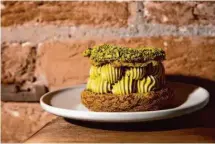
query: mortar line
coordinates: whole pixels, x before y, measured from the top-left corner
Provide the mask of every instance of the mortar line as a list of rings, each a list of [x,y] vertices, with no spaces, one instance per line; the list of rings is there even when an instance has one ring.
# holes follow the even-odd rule
[[[2,27],[2,43],[5,42],[31,42],[36,44],[42,42],[49,40],[54,40],[71,39],[78,40],[82,39],[95,37],[96,38],[105,38],[110,37],[115,38],[127,38],[136,37],[159,36],[215,36],[215,26],[213,25],[201,26],[195,25],[181,26],[179,27],[171,25],[155,24],[151,24],[146,23],[142,24],[132,25],[131,26],[119,28],[109,28],[111,27],[105,28],[95,28],[87,26],[78,26],[80,27],[72,26],[67,26],[45,25],[37,25],[39,26],[31,25],[14,26],[8,27]]]

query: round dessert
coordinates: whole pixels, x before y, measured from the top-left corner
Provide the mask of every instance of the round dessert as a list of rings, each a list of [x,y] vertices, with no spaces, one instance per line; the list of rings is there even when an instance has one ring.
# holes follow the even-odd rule
[[[96,46],[92,48],[88,48],[84,53],[84,56],[89,57],[92,65],[90,69],[90,76],[88,80],[86,89],[82,92],[81,97],[82,103],[89,109],[93,111],[113,112],[118,111],[146,111],[157,110],[162,109],[170,105],[173,98],[174,94],[172,90],[166,86],[165,75],[165,70],[162,62],[165,58],[165,53],[162,49],[147,47],[132,48],[122,47],[104,44],[105,45]]]

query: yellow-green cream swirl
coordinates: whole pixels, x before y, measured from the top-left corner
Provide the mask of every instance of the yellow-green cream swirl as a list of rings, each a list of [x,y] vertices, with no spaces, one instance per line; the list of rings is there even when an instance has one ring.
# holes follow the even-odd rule
[[[145,93],[149,92],[157,87],[156,86],[157,81],[155,77],[151,75],[149,76],[148,76],[142,79],[143,80],[138,80],[137,83],[137,92],[140,93]]]
[[[128,76],[129,76],[133,79],[137,80],[141,79],[145,76],[146,72],[146,71],[145,67],[140,67],[136,68],[131,68],[125,71],[127,72],[125,73],[127,77]]]
[[[89,73],[91,78],[96,77],[98,77],[101,73],[101,67],[99,67],[91,66],[90,71]]]
[[[133,79],[127,76],[124,77],[114,85],[113,86],[112,93],[118,95],[128,94],[132,93],[133,89],[132,90],[133,84]]]
[[[113,83],[117,82],[117,80],[119,80],[122,74],[121,74],[122,72],[120,68],[118,68],[114,67],[109,64],[102,66],[101,69],[101,76],[103,80],[107,80],[108,82],[112,84]]]
[[[94,79],[90,78],[88,79],[87,88],[87,89],[97,93],[102,93],[100,94],[104,93],[107,93],[111,91],[111,84],[106,81],[103,80],[99,77],[98,77]]]
[[[91,66],[90,71],[90,77],[87,84],[87,89],[93,92],[102,94],[105,93],[112,93],[116,95],[123,95],[133,93],[147,93],[151,91],[156,90],[160,88],[164,85],[165,85],[165,72],[164,67],[162,63],[157,61],[153,61],[144,67],[135,67],[130,68],[124,67],[115,67],[109,64],[97,67],[95,66]]]
[[[151,66],[149,68],[149,74],[154,76],[154,77],[158,79],[158,83],[156,83],[160,86],[165,84],[165,70],[163,64],[160,62],[153,62]]]

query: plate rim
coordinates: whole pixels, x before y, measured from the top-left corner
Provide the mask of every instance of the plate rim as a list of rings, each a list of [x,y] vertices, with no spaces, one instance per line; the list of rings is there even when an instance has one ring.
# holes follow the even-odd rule
[[[183,115],[194,112],[201,109],[207,105],[209,101],[210,97],[210,93],[204,88],[200,86],[194,85],[201,89],[205,92],[205,96],[206,98],[200,102],[196,104],[194,104],[187,106],[183,106],[183,105],[173,108],[161,110],[151,111],[146,111],[128,112],[103,112],[85,111],[80,111],[72,109],[67,109],[63,108],[55,107],[44,102],[43,99],[48,96],[57,92],[66,91],[64,90],[79,88],[84,88],[82,87],[87,85],[85,84],[78,84],[80,85],[71,86],[51,91],[43,95],[40,99],[40,104],[43,109],[48,112],[62,117],[66,117],[54,111],[67,111],[71,113],[79,113],[79,115],[86,115],[86,114],[94,116],[100,116],[100,117],[108,115],[111,113],[111,115],[122,115],[126,116],[133,115],[138,115],[157,114],[164,113],[169,114],[173,114],[175,113],[176,115],[164,118],[165,119],[173,117],[175,117]],[[92,116],[87,116],[89,117],[84,117],[84,120],[96,121],[95,119],[89,118]],[[176,83],[181,84],[192,85],[194,84],[190,84],[179,82],[169,82],[172,83]],[[71,118],[76,119],[83,119],[81,118],[74,118],[74,116]],[[103,121],[105,120],[100,119],[97,121]],[[162,119],[162,118],[158,118],[158,120]],[[111,122],[110,120],[106,120],[109,122]],[[115,120],[111,120],[115,122],[117,121]],[[186,111],[184,112],[179,112],[181,111]],[[70,118],[72,117],[67,117]],[[131,121],[133,120],[128,120]],[[188,113],[187,111],[188,109]]]

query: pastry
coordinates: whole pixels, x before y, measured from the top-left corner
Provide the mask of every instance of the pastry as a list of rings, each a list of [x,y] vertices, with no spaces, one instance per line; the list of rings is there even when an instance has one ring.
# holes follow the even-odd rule
[[[90,69],[88,82],[86,88],[81,95],[81,101],[88,109],[93,111],[108,112],[133,111],[144,111],[159,110],[169,106],[170,105],[174,95],[173,91],[167,87],[165,77],[165,70],[162,61],[165,60],[165,53],[162,49],[149,47],[142,47],[132,48],[110,45],[105,44],[103,45],[95,46],[84,51],[84,56],[89,58],[92,65]]]

